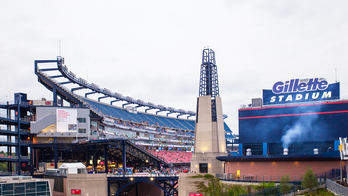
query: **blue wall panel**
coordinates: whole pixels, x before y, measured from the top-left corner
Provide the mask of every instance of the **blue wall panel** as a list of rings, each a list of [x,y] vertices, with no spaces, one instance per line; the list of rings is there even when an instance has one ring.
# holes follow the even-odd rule
[[[332,102],[316,104],[291,105],[285,106],[242,109],[239,110],[239,129],[240,143],[282,143],[288,140],[292,142],[323,141],[331,141],[338,140],[339,137],[348,137],[348,101],[341,102]]]

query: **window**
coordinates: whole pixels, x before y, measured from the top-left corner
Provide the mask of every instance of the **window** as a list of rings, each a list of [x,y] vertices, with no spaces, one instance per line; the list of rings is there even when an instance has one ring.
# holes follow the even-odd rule
[[[78,168],[78,174],[83,174],[84,173],[84,169],[82,168]]]
[[[78,123],[86,123],[86,118],[77,118]]]
[[[86,133],[86,128],[79,128],[78,133]]]

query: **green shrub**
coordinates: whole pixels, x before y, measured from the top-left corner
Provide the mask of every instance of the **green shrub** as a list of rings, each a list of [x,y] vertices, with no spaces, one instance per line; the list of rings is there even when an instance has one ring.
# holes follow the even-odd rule
[[[302,181],[301,183],[303,187],[304,188],[306,189],[307,187],[310,191],[310,195],[311,193],[311,192],[314,187],[318,187],[318,181],[315,174],[311,168],[309,167],[307,167],[307,169],[304,175],[305,176],[300,176],[302,177]]]
[[[292,186],[291,185],[289,182],[290,182],[290,178],[289,175],[282,175],[280,181],[279,187],[279,191],[284,194],[290,193],[288,192],[290,191]]]

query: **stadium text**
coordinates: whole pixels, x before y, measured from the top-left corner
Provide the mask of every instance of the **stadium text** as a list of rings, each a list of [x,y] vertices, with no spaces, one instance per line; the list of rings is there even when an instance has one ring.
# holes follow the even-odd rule
[[[319,98],[324,99],[331,98],[332,93],[331,91],[328,91],[324,92],[315,92],[311,93],[299,94],[293,95],[295,94],[287,95],[288,96],[284,95],[272,96],[270,102],[272,103],[277,101],[278,102],[283,102],[283,101],[287,102],[305,100],[314,100]]]
[[[325,79],[321,78],[309,78],[311,79],[306,79],[302,80],[298,79],[292,79],[289,81],[281,82],[283,81],[276,82],[273,86],[272,90],[274,94],[286,93],[299,92],[310,91],[321,90],[325,90],[329,85],[327,81]],[[283,97],[285,96],[279,96],[279,98],[282,97],[281,99],[285,98]],[[308,93],[308,95],[306,93],[307,100],[309,95]],[[314,93],[313,92],[313,96],[320,96],[318,95],[314,95]],[[302,98],[303,97],[299,98],[302,99]]]

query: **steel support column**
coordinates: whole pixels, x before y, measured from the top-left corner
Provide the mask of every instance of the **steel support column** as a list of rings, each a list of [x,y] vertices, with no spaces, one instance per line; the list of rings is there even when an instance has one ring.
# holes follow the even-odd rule
[[[94,92],[85,93],[85,97],[87,98],[87,95],[94,94],[98,92],[92,91]]]
[[[18,124],[17,129],[18,127],[18,152],[17,150],[18,157],[18,161],[17,165],[18,163],[17,169],[18,167],[18,172],[17,170],[18,175],[21,175],[21,144],[20,137],[21,139],[20,128],[21,130],[20,121],[20,107],[21,101],[21,97],[20,95],[20,99],[18,103],[18,109],[17,107],[18,111],[17,112]]]
[[[108,145],[106,145],[108,144],[104,145],[104,161],[105,169],[105,173],[108,174]]]
[[[60,103],[59,103],[62,108],[63,106],[63,97],[59,97],[62,99],[60,99]]]
[[[88,166],[90,164],[89,160],[90,160],[89,152],[90,151],[86,150],[85,155],[85,160]]]
[[[122,100],[117,99],[117,100],[110,101],[110,105],[112,105],[113,102],[117,102]]]
[[[44,151],[46,150],[42,149],[41,152],[42,150],[42,162],[45,162],[45,158]]]
[[[125,174],[126,170],[126,140],[123,140],[122,143],[122,158],[123,170],[123,174]]]
[[[58,167],[58,160],[57,145],[57,137],[54,137],[54,161],[55,169],[58,169],[57,165]]]
[[[34,150],[31,144],[30,147],[30,175],[33,176],[34,172]]]
[[[110,194],[111,189],[110,191],[110,185],[111,187],[110,183],[110,179],[108,177],[107,179],[108,192],[108,196],[112,196]]]
[[[53,89],[53,106],[57,106],[57,90],[54,86]]]

